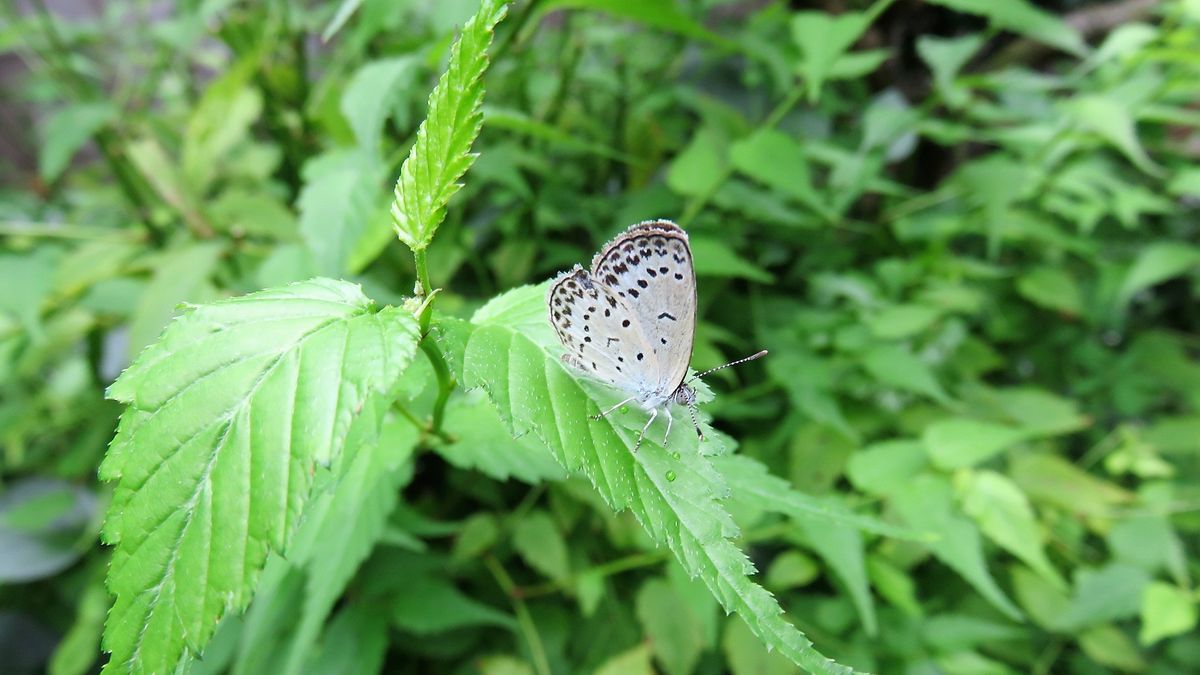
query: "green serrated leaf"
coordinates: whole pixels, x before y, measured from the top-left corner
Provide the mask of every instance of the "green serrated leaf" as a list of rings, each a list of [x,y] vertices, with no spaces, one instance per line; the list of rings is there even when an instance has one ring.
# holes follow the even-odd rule
[[[484,93],[481,78],[488,65],[487,50],[491,43],[495,25],[505,16],[506,6],[493,0],[485,0],[479,12],[466,23],[459,39],[452,48],[448,67],[429,97],[427,118],[419,126],[416,141],[403,165],[394,192],[395,198],[391,208],[393,223],[399,238],[413,251],[426,249],[444,217],[447,203],[461,186],[457,181],[475,161],[470,149],[483,124],[481,108]]]
[[[761,640],[811,672],[844,674],[853,671],[822,656],[805,636],[783,617],[781,608],[770,594],[748,578],[755,568],[731,540],[738,530],[718,499],[728,494],[723,479],[703,453],[692,431],[677,424],[670,439],[671,453],[662,447],[653,429],[637,453],[631,451],[645,416],[615,414],[595,421],[588,418],[616,393],[604,392],[577,378],[557,356],[561,349],[544,315],[544,287],[518,289],[497,299],[477,313],[472,324],[457,321],[444,323],[445,339],[460,346],[463,360],[455,364],[464,387],[483,387],[514,434],[532,432],[546,444],[563,467],[585,474],[610,506],[617,510],[630,509],[654,540],[667,544],[689,574],[699,576],[727,610],[738,612]]]
[[[388,392],[412,358],[418,334],[410,314],[391,308],[376,312],[357,284],[317,279],[192,309],[174,322],[107,391],[110,398],[129,404],[99,472],[103,480],[116,482],[103,538],[115,547],[107,585],[117,597],[105,627],[104,648],[112,654],[106,672],[171,672],[186,653],[198,654],[224,614],[245,608],[269,551],[281,551],[292,534],[308,495],[316,463],[327,465],[339,457],[353,419],[370,397]]]

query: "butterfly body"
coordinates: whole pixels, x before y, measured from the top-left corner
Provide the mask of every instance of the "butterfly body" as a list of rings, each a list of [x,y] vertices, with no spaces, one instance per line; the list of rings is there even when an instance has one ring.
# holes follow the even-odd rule
[[[578,265],[554,279],[547,296],[550,321],[567,352],[563,361],[625,392],[629,397],[620,404],[635,402],[651,414],[651,423],[660,411],[665,412],[670,429],[670,404],[675,403],[695,408],[695,392],[685,381],[693,344],[697,301],[695,276],[687,233],[669,220],[656,220],[635,224],[603,247],[595,257],[589,271]]]

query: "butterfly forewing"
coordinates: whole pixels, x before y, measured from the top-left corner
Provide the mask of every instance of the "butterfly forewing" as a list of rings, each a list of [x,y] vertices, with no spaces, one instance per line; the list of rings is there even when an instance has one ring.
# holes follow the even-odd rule
[[[659,370],[658,360],[633,311],[627,302],[577,264],[574,269],[559,276],[552,285],[547,297],[551,322],[560,341],[567,350],[566,359],[596,377],[631,393],[647,392],[657,384],[654,376]]]
[[[670,221],[651,221],[634,225],[607,245],[593,260],[591,275],[594,281],[612,291],[618,300],[627,303],[655,359],[657,369],[645,371],[653,389],[664,397],[670,396],[683,381],[690,361],[694,336],[696,305],[696,285],[691,253],[686,232]]]

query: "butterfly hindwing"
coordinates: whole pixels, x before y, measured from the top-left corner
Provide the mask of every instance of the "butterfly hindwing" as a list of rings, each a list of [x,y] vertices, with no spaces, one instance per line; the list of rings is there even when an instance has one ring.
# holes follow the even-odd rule
[[[631,393],[651,390],[657,381],[651,376],[659,370],[657,358],[628,303],[577,264],[574,269],[559,276],[553,283],[547,297],[551,323],[560,341],[567,350],[567,360],[600,379]]]
[[[646,374],[655,391],[665,397],[670,396],[683,381],[691,358],[693,344],[697,301],[695,275],[687,233],[672,222],[659,220],[640,223],[633,226],[604,247],[593,260],[591,275],[594,280],[613,292],[619,301],[627,303],[655,357],[657,371]]]

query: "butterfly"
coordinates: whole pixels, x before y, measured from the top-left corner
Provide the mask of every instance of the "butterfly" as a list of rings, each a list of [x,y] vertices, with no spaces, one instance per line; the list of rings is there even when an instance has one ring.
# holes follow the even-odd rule
[[[634,450],[639,448],[646,433],[661,411],[668,418],[664,446],[672,425],[671,404],[687,406],[698,437],[705,439],[696,416],[696,392],[688,383],[715,371],[766,356],[767,350],[686,378],[693,347],[697,302],[695,271],[687,232],[669,220],[653,220],[635,224],[601,248],[592,261],[590,272],[578,264],[555,279],[546,295],[550,321],[566,352],[562,358],[565,363],[627,394],[627,398],[591,418],[601,418],[633,401],[651,414],[639,435]]]

